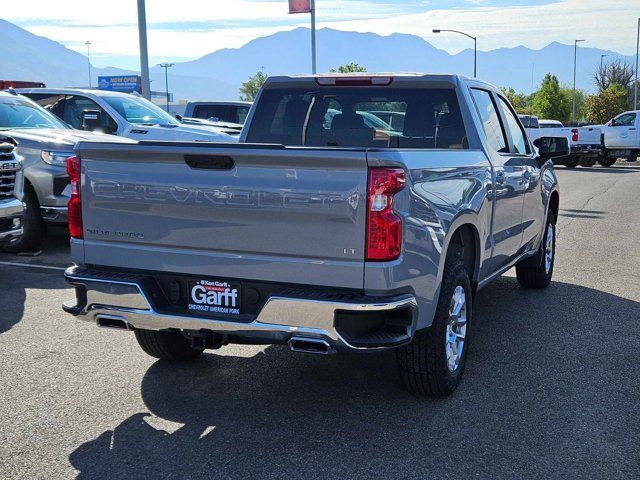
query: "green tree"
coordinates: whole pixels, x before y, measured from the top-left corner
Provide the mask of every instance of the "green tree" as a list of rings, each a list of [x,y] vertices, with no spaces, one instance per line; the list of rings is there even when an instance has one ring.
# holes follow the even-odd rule
[[[352,62],[340,66],[336,69],[331,69],[330,72],[335,73],[344,73],[363,72],[367,71],[366,67],[360,65],[354,62]]]
[[[536,93],[533,102],[533,111],[539,118],[559,120],[564,123],[570,122],[572,111],[572,101],[571,92],[561,87],[557,78],[555,75],[548,73],[544,78],[540,88]]]
[[[255,74],[250,76],[248,80],[242,83],[239,90],[240,94],[240,99],[244,101],[253,101],[257,95],[260,89],[268,77],[267,77],[262,68]]]
[[[509,101],[515,109],[518,114],[529,115],[533,114],[532,103],[532,95],[527,95],[523,93],[518,93],[511,87],[506,88],[501,86],[500,90],[502,93]]]
[[[606,122],[615,116],[627,109],[628,90],[625,87],[614,83],[598,94],[587,96],[585,101],[586,109],[586,116],[589,122],[600,124]]]

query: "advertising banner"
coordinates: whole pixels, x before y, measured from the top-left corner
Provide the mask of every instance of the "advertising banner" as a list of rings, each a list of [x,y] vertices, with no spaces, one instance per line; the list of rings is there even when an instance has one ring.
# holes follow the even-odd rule
[[[311,13],[311,9],[310,0],[289,0],[289,14],[307,13]]]

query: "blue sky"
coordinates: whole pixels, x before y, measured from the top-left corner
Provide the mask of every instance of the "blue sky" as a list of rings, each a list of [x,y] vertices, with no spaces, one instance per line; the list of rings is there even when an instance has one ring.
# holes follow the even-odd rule
[[[357,31],[369,31],[385,35],[398,32],[419,35],[439,48],[454,52],[470,47],[468,39],[454,35],[433,35],[432,28],[448,28],[464,30],[479,37],[478,48],[484,50],[522,45],[538,49],[554,41],[572,43],[574,38],[584,38],[589,41],[584,45],[614,50],[628,55],[635,52],[637,19],[640,15],[640,0],[477,0],[316,0],[318,26]],[[309,24],[309,15],[287,15],[287,0],[181,0],[177,2],[162,0],[147,0],[147,15],[149,27],[149,50],[152,63],[193,59],[221,48],[236,48],[257,37]],[[20,0],[20,8],[3,8],[2,17],[38,35],[46,36],[82,53],[86,52],[85,41],[91,41],[92,62],[99,66],[110,65],[131,68],[137,67],[136,0],[111,0],[104,2],[81,0]]]

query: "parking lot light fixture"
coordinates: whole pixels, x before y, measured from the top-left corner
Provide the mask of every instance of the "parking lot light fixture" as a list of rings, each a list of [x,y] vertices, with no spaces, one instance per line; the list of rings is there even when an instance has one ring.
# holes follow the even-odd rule
[[[450,32],[460,34],[466,36],[474,41],[474,72],[473,74],[474,78],[477,77],[477,37],[471,35],[461,31],[448,29],[433,29],[432,32],[438,34],[444,32]]]
[[[574,58],[573,81],[573,88],[572,111],[572,122],[576,122],[576,78],[577,56],[577,43],[586,41],[583,39],[576,39],[574,42]]]
[[[170,98],[168,82],[168,68],[169,68],[175,65],[174,63],[163,63],[159,65],[159,66],[165,69],[165,78],[166,100],[166,109],[167,113],[169,113],[170,105]]]
[[[638,96],[638,84],[639,80],[638,73],[639,66],[640,46],[640,18],[638,18],[637,41],[636,59],[635,66],[635,71],[634,94],[634,110],[637,110]]]
[[[87,59],[88,73],[89,87],[91,90],[92,86],[91,73],[90,52],[90,48],[91,42],[86,40],[85,44],[87,48]]]
[[[610,56],[607,54],[601,54],[600,63],[600,71],[602,71],[603,65],[603,60],[604,58]]]

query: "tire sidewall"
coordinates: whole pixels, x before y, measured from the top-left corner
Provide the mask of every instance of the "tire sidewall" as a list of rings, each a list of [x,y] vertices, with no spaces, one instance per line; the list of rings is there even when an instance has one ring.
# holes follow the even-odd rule
[[[448,274],[448,279],[444,283],[441,291],[436,314],[430,333],[433,337],[433,342],[435,349],[435,358],[439,376],[444,382],[444,390],[454,390],[462,377],[465,368],[469,347],[470,332],[473,319],[473,295],[470,281],[466,270],[461,262],[457,262]],[[458,285],[464,289],[467,305],[467,319],[464,346],[458,368],[454,372],[450,371],[447,365],[446,346],[446,332],[449,319],[450,304],[453,293]]]

